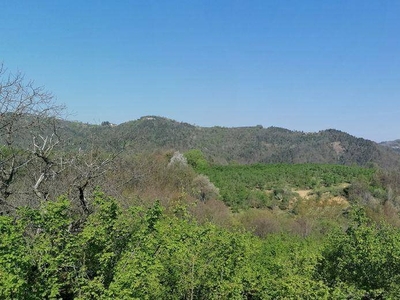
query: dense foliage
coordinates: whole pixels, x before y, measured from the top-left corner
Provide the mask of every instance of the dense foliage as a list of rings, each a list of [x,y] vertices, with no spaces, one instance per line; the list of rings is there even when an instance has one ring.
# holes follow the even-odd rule
[[[39,209],[20,208],[17,218],[0,216],[0,297],[4,299],[241,299],[328,299],[395,298],[400,288],[400,259],[400,231],[388,225],[375,223],[368,219],[363,210],[356,207],[349,215],[350,225],[346,231],[332,230],[330,235],[325,239],[303,238],[288,234],[274,234],[262,239],[241,231],[223,229],[209,223],[201,225],[191,218],[182,206],[177,205],[173,213],[168,215],[158,202],[148,209],[134,205],[128,210],[122,210],[115,199],[96,191],[94,212],[86,219],[77,219],[72,212],[69,200],[65,198],[43,203]]]

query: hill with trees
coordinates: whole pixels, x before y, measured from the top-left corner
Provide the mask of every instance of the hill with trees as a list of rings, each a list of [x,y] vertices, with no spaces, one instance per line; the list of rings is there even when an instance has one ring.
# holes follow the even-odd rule
[[[94,125],[63,121],[63,133],[68,139],[68,144],[73,147],[87,148],[94,145],[103,149],[113,149],[117,151],[128,150],[133,150],[140,153],[157,150],[177,150],[183,152],[192,149],[199,149],[205,154],[207,158],[215,163],[221,164],[286,163],[322,163],[365,166],[376,165],[383,168],[400,168],[400,155],[389,148],[365,139],[355,137],[340,131],[331,129],[313,133],[307,133],[275,127],[263,128],[262,126],[229,128],[221,127],[200,127],[160,117],[148,116],[134,121],[127,122],[116,126],[104,121],[102,125]]]
[[[397,152],[400,152],[400,141],[398,138],[397,140],[391,141],[387,141],[379,143],[380,145],[388,147],[392,149]]]

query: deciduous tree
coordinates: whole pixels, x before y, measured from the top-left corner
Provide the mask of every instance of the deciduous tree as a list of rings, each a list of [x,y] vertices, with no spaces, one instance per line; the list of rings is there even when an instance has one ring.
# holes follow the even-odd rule
[[[20,200],[23,195],[35,195],[41,198],[46,198],[46,194],[41,188],[44,181],[56,171],[58,162],[52,159],[52,153],[60,140],[57,134],[57,119],[64,110],[63,106],[55,103],[53,95],[42,87],[35,85],[33,81],[27,81],[22,73],[8,73],[4,66],[0,64],[0,192],[0,202],[1,210],[8,210],[16,205],[9,199],[16,194]],[[36,160],[38,164],[32,174],[32,169],[29,171],[33,179],[29,187],[21,181],[20,175],[27,172],[27,166]]]

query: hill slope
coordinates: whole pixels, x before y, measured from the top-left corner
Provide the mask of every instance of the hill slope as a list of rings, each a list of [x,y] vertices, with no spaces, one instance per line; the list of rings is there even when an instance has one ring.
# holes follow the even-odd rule
[[[306,133],[274,127],[265,128],[261,126],[229,128],[219,127],[200,127],[160,117],[148,116],[134,121],[127,122],[117,126],[111,125],[90,125],[81,123],[64,121],[62,132],[69,142],[69,146],[73,148],[79,147],[84,148],[94,145],[104,149],[118,149],[133,150],[139,152],[161,150],[174,150],[185,151],[191,149],[200,149],[210,159],[220,164],[235,163],[245,164],[254,163],[328,163],[366,166],[374,164],[384,168],[396,168],[400,166],[400,155],[389,148],[365,139],[355,137],[343,132],[331,129],[313,133]]]
[[[387,141],[379,143],[380,145],[391,148],[393,150],[400,153],[400,139],[396,139],[398,140],[391,141]]]

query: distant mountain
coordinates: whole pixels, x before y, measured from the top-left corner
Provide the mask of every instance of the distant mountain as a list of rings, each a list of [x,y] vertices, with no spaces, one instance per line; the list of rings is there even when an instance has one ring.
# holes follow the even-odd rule
[[[260,126],[228,128],[222,127],[201,127],[156,116],[146,116],[134,121],[130,121],[119,125],[104,122],[100,125],[93,125],[76,122],[63,121],[61,133],[67,140],[70,148],[84,148],[95,146],[107,150],[132,150],[139,152],[161,150],[178,150],[182,152],[192,149],[200,149],[212,161],[223,164],[234,163],[246,164],[255,163],[329,163],[350,165],[355,164],[362,166],[377,165],[384,168],[400,168],[400,154],[387,147],[365,139],[355,137],[340,131],[331,129],[313,133],[307,133],[275,127],[264,128]]]
[[[387,141],[379,143],[380,145],[391,148],[392,149],[395,151],[400,153],[400,139],[396,139],[398,140],[391,141]]]

